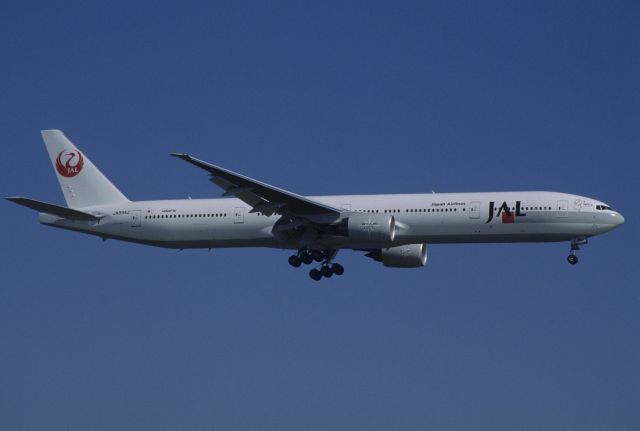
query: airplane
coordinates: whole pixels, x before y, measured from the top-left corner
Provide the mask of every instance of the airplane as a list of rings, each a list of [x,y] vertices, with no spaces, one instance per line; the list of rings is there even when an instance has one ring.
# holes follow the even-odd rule
[[[575,252],[593,236],[602,234],[623,225],[624,217],[608,205],[592,198],[563,193],[543,191],[317,196],[302,196],[203,161],[184,153],[170,154],[205,171],[213,183],[223,189],[222,198],[142,201],[129,201],[60,130],[42,130],[42,135],[66,202],[67,207],[22,197],[6,197],[10,201],[38,211],[40,224],[112,239],[174,249],[246,247],[265,247],[294,250],[287,260],[290,266],[313,265],[308,275],[315,281],[344,274],[344,267],[335,261],[338,250],[348,249],[364,252],[366,256],[388,267],[413,268],[425,266],[427,260],[427,244],[462,243],[570,242],[569,263],[574,266],[579,260]]]

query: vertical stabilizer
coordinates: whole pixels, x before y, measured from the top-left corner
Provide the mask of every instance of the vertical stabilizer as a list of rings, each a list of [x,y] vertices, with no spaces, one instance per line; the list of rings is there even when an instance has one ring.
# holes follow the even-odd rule
[[[113,204],[128,201],[126,197],[105,177],[89,159],[72,144],[60,130],[41,130],[45,144],[67,204],[71,208],[79,208],[98,205]]]

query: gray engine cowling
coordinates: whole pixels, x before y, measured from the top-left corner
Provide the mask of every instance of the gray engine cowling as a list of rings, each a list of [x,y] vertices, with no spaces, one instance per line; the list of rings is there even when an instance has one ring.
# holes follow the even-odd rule
[[[348,219],[344,221],[343,229],[348,237],[357,240],[365,241],[384,242],[394,241],[395,235],[395,220],[393,215],[387,214],[357,214],[351,215]]]
[[[405,268],[413,268],[425,266],[427,259],[427,247],[425,243],[420,244],[411,244],[377,250],[368,253],[367,256],[372,258],[377,261],[382,262],[386,267]]]

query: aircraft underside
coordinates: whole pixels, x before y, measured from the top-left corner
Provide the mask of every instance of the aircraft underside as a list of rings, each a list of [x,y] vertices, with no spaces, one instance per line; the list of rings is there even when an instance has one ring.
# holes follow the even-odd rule
[[[471,234],[431,234],[416,236],[396,235],[391,242],[354,241],[344,237],[330,236],[316,238],[312,244],[301,242],[300,238],[283,240],[274,236],[258,238],[204,239],[176,239],[170,240],[154,238],[135,238],[125,235],[119,235],[91,227],[79,226],[66,220],[43,215],[40,220],[43,224],[68,230],[91,234],[102,238],[129,242],[158,247],[176,249],[201,249],[257,247],[296,250],[287,260],[291,266],[313,265],[309,274],[314,280],[344,274],[344,267],[335,261],[338,251],[347,249],[363,252],[369,257],[388,266],[405,268],[425,266],[427,255],[427,244],[499,243],[540,242],[571,242],[571,252],[567,260],[572,264],[578,263],[575,253],[581,245],[586,244],[590,234],[585,232],[537,233],[522,232],[518,233],[488,234],[477,233]],[[578,224],[574,229],[581,229]],[[542,228],[538,224],[537,231]]]

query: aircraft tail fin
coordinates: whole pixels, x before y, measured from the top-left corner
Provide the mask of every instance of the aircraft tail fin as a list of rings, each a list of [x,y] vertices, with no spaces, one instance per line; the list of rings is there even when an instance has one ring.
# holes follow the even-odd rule
[[[73,145],[60,130],[43,130],[41,133],[67,204],[69,208],[80,208],[97,205],[113,204],[121,202],[127,202],[128,200],[98,169],[88,158]]]

